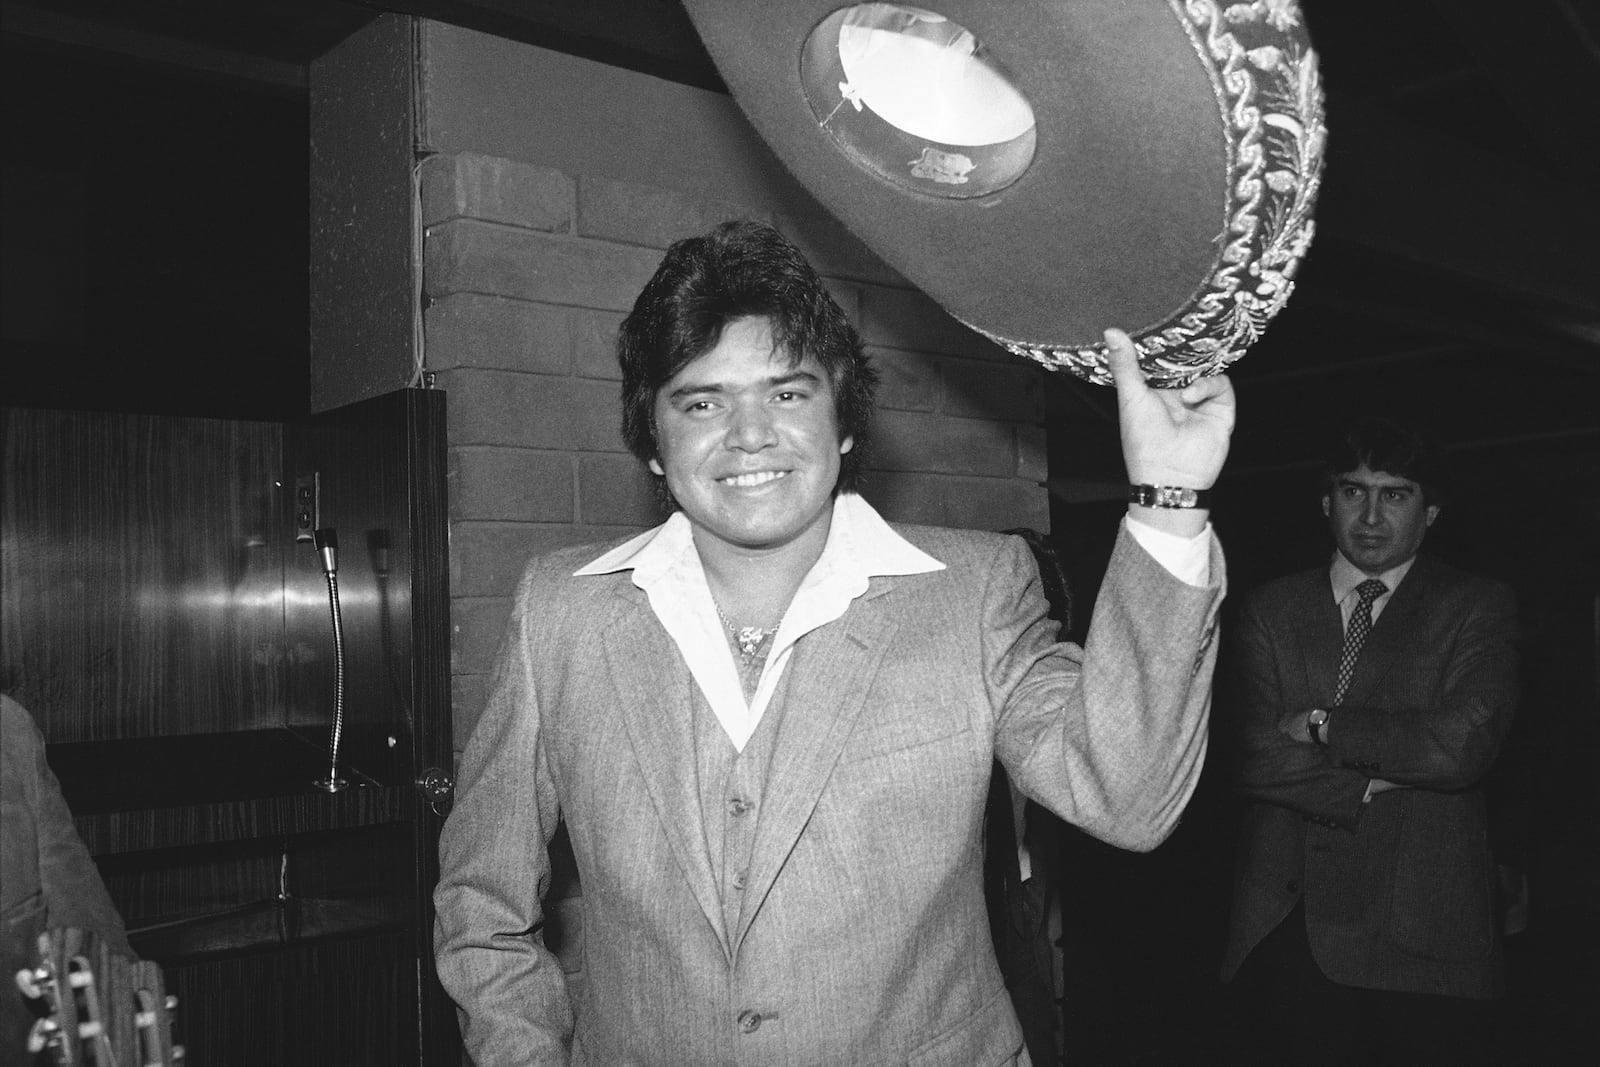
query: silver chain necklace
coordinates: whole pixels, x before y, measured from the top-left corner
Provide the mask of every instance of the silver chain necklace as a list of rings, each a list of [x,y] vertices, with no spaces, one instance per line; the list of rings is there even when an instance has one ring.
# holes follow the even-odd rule
[[[713,604],[722,623],[737,645],[742,659],[746,666],[752,665],[763,646],[777,631],[781,625],[781,616],[778,623],[770,627],[738,626],[730,620],[713,596]]]

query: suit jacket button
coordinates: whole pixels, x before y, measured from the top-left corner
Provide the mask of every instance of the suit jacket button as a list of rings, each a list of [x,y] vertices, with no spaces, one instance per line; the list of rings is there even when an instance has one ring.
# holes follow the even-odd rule
[[[750,1010],[746,1010],[741,1012],[737,1018],[738,1027],[742,1033],[748,1034],[756,1032],[760,1027],[763,1021],[761,1013]]]
[[[1300,882],[1296,879],[1292,879],[1287,882],[1286,887],[1287,891],[1292,894],[1300,892]]]

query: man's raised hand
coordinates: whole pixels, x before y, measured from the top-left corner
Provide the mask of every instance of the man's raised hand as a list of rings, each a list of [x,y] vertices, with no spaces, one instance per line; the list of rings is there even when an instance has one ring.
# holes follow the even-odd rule
[[[1121,443],[1130,483],[1208,489],[1215,483],[1226,457],[1235,416],[1235,395],[1230,381],[1222,375],[1201,378],[1181,389],[1154,389],[1146,383],[1132,339],[1120,329],[1107,329],[1104,334],[1108,349],[1109,365],[1116,385]],[[1142,509],[1140,518],[1180,533],[1198,533],[1205,520],[1205,512],[1166,512],[1158,515],[1154,509]]]

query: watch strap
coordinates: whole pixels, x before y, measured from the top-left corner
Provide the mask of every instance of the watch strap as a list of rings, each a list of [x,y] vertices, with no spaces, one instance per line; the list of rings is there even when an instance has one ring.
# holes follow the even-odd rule
[[[1172,509],[1197,509],[1210,507],[1212,493],[1211,489],[1197,489],[1173,486],[1159,486],[1147,484],[1129,484],[1127,501],[1141,506]]]

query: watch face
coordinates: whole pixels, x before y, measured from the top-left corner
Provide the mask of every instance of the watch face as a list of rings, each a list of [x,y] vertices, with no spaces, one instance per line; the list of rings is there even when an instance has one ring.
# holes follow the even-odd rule
[[[1328,718],[1328,710],[1319,708],[1311,711],[1307,722],[1319,726],[1325,724]]]

